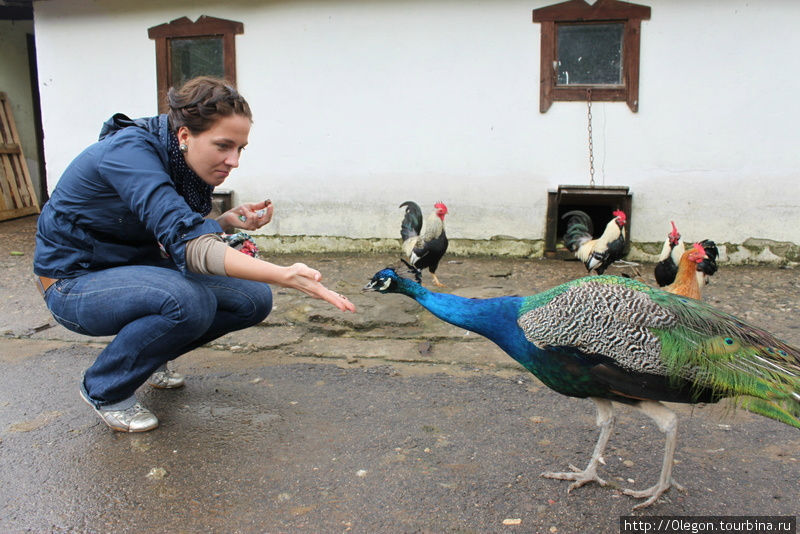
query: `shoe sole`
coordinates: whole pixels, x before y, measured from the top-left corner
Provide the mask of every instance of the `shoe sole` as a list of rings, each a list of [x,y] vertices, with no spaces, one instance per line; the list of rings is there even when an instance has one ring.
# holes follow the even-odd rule
[[[148,381],[148,385],[156,389],[179,389],[183,387],[184,387],[185,383],[182,383],[178,385],[173,386],[163,385],[158,385],[154,383],[152,383]]]

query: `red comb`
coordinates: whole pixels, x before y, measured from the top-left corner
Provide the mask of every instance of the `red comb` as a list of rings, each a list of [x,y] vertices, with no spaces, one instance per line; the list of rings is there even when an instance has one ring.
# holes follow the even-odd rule
[[[670,242],[674,245],[676,245],[681,238],[681,236],[676,227],[674,221],[670,221],[670,222],[672,226],[672,231],[668,236]]]
[[[690,255],[689,259],[698,263],[702,261],[707,257],[705,249],[698,243],[694,243],[693,246],[694,249]]]

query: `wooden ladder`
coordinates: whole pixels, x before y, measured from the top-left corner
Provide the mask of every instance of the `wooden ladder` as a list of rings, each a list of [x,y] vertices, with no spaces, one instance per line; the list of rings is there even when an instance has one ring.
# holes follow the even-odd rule
[[[5,92],[0,92],[0,221],[40,213],[38,202],[33,187],[8,98]]]

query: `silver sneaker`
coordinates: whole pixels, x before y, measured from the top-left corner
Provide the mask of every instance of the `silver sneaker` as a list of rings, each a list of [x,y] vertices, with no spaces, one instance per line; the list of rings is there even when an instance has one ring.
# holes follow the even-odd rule
[[[148,384],[155,388],[162,389],[175,389],[184,386],[185,382],[184,376],[171,370],[168,368],[163,368],[165,369],[154,372],[147,381]]]
[[[107,410],[95,407],[81,389],[80,394],[84,401],[92,407],[104,423],[112,429],[116,431],[125,432],[142,432],[151,430],[159,426],[159,421],[155,415],[137,401],[133,406],[124,410]]]

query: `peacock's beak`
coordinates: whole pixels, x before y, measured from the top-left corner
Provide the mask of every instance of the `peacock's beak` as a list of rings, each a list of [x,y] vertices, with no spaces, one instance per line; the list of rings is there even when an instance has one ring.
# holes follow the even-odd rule
[[[362,292],[371,291],[377,291],[377,280],[372,280],[362,288]]]
[[[375,291],[382,292],[386,291],[390,289],[394,283],[391,278],[377,277],[369,282],[361,291]]]

